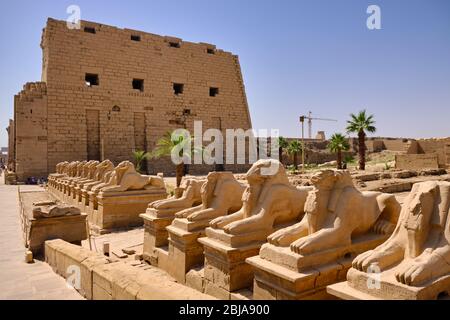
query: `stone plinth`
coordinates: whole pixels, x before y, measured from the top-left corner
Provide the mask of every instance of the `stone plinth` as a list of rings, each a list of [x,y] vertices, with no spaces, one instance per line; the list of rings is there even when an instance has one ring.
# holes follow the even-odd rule
[[[219,288],[228,293],[234,291],[246,288],[251,287],[253,280],[253,271],[250,265],[246,263],[246,258],[258,255],[260,247],[266,240],[267,234],[261,231],[239,235],[231,235],[226,233],[220,229],[206,228],[206,237],[199,239],[204,247],[205,259],[204,274],[209,286],[214,286]]]
[[[326,292],[327,286],[344,280],[354,257],[361,253],[374,248],[385,241],[389,236],[370,233],[354,239],[351,245],[338,247],[313,253],[304,256],[291,251],[290,247],[280,247],[269,244],[263,245],[258,256],[249,258],[245,261],[253,267],[255,276],[253,287],[254,299],[289,300],[316,299],[330,299],[335,298]]]
[[[82,211],[87,213],[89,206],[89,192],[84,189],[82,189],[81,192],[81,201],[79,204],[80,208]]]
[[[79,206],[81,210],[80,204],[81,206],[82,196],[82,190],[80,186],[78,185],[73,188],[74,193],[73,196],[73,204]]]
[[[159,267],[166,270],[168,265],[166,263],[168,255],[168,233],[166,229],[173,221],[173,217],[158,217],[155,209],[149,208],[146,213],[140,215],[144,222],[144,233],[143,256],[144,260],[155,266]]]
[[[365,272],[352,268],[347,272],[347,281],[328,286],[327,289],[328,293],[345,300],[351,300],[370,299],[375,300],[379,299],[398,300],[433,300],[448,297],[450,290],[450,275],[446,275],[430,281],[419,286],[411,286],[398,282],[395,276],[395,272],[410,262],[406,260],[397,266],[384,271],[378,275],[374,274],[369,274]],[[375,285],[376,280],[380,280],[379,286]]]
[[[54,200],[48,192],[44,191],[20,192],[21,214],[21,219],[25,244],[33,253],[33,255],[38,256],[43,252],[45,240],[62,239],[68,242],[81,245],[81,241],[87,239],[86,214],[68,215],[44,218],[33,218],[33,203],[43,201],[50,201]]]
[[[119,192],[107,192],[109,193],[100,192],[96,197],[94,192],[89,193],[92,198],[90,202],[90,208],[92,211],[88,213],[89,221],[94,228],[101,233],[109,231],[116,228],[124,228],[142,225],[143,222],[139,215],[146,211],[148,204],[157,200],[164,199],[167,195],[165,189],[156,189],[154,190],[143,190]],[[95,200],[98,204],[97,210],[95,207]]]
[[[193,221],[189,221],[185,218],[175,218],[171,225],[166,228],[169,235],[169,269],[166,270],[180,282],[184,284],[186,273],[195,266],[203,264],[204,259],[203,250],[203,245],[197,239],[205,235],[205,229],[209,224],[209,220]]]
[[[75,181],[68,186],[69,190],[69,192],[66,199],[67,203],[73,204],[76,205],[77,203],[77,182]]]

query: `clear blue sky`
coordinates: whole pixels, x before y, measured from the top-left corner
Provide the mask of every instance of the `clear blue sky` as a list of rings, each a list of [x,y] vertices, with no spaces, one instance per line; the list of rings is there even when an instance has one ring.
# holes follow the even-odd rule
[[[313,130],[325,130],[327,134],[344,130],[348,114],[365,108],[376,117],[378,131],[376,135],[385,136],[418,137],[450,136],[450,0],[409,0],[383,1],[379,0],[287,1],[242,0],[116,1],[79,0],[63,1],[48,0],[30,1],[1,1],[0,8],[1,69],[0,86],[0,146],[7,146],[6,126],[8,118],[12,117],[13,95],[20,91],[24,82],[40,80],[42,54],[39,46],[42,30],[48,17],[67,19],[66,8],[72,4],[80,5],[82,19],[164,35],[176,36],[188,41],[213,43],[218,47],[239,55],[254,128],[278,128],[283,136],[299,136],[298,116],[311,110],[314,116],[338,119],[337,123],[315,122]],[[367,8],[371,3],[381,7],[382,30],[368,30],[366,26]]]

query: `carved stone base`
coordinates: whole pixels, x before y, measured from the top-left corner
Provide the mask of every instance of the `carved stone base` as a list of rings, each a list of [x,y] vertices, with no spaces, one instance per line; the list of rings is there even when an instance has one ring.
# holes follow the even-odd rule
[[[204,260],[203,249],[203,245],[198,242],[198,238],[205,236],[205,229],[209,224],[209,220],[205,220],[192,222],[184,218],[176,218],[167,229],[169,236],[169,269],[166,270],[181,283],[185,283],[185,276],[188,271],[194,267],[203,264]]]
[[[87,190],[83,189],[81,191],[81,201],[79,204],[80,210],[84,211],[82,212],[87,212],[89,207],[89,195]]]
[[[242,289],[251,287],[253,282],[253,271],[251,266],[245,262],[246,258],[258,255],[260,247],[264,243],[265,237],[262,237],[260,232],[254,234],[236,235],[230,235],[219,229],[207,228],[205,237],[198,240],[204,245],[205,259],[204,275],[206,280],[218,287],[228,292],[232,292]]]
[[[64,183],[63,188],[62,201],[69,204],[70,203],[71,203],[72,192],[71,187],[68,183]]]
[[[155,266],[163,269],[167,269],[168,251],[168,233],[166,229],[172,222],[174,218],[158,218],[154,212],[156,210],[151,208],[147,209],[147,213],[140,215],[144,222],[144,233],[143,256],[144,260]]]
[[[34,218],[33,214],[34,202],[51,201],[55,200],[47,191],[31,191],[29,192],[20,192],[20,215],[25,245],[32,252],[34,256],[38,256],[43,252],[45,240],[60,239],[76,244],[81,244],[81,241],[87,239],[86,214],[70,215],[47,218]]]
[[[401,283],[396,280],[395,275],[397,268],[401,268],[403,264],[408,262],[404,262],[381,273],[381,277],[377,278],[372,274],[370,275],[364,272],[351,268],[347,274],[347,281],[333,285],[327,287],[327,291],[331,294],[343,299],[349,300],[362,299],[377,299],[400,300],[434,300],[448,297],[450,293],[450,275],[443,276],[424,284],[420,286],[409,286]],[[374,282],[380,280],[379,286]]]
[[[258,256],[247,258],[247,263],[254,267],[253,299],[258,300],[321,300],[333,298],[326,291],[326,284],[333,283],[344,280],[346,272],[351,265],[351,259],[343,260],[338,263],[333,263],[300,272],[296,272],[280,266],[272,262],[262,259]]]
[[[142,225],[144,221],[138,216],[141,214],[147,209],[148,204],[154,201],[166,198],[167,195],[164,189],[159,190],[144,190],[109,193],[100,192],[96,198],[98,202],[98,211],[93,206],[91,212],[88,212],[88,218],[90,223],[100,231],[110,230],[118,228],[125,228]],[[94,198],[95,194],[92,194],[92,198]]]
[[[204,267],[198,267],[190,270],[186,275],[186,281],[185,285],[194,289],[200,292],[205,293],[216,298],[223,300],[251,300],[253,295],[251,291],[247,289],[243,289],[235,292],[230,292],[224,289],[205,279],[204,274]]]
[[[82,196],[82,189],[78,186],[74,188],[74,196],[73,200],[74,205],[75,205],[81,208]]]
[[[387,236],[383,235],[370,234],[354,239],[351,245],[340,247],[318,252],[305,256],[292,252],[289,247],[279,247],[269,244],[262,246],[258,257],[247,258],[247,262],[254,268],[255,279],[253,285],[254,299],[291,300],[322,299],[331,299],[335,297],[327,293],[326,286],[345,280],[347,272],[351,266],[351,263],[355,256],[365,251],[372,249],[386,240]]]

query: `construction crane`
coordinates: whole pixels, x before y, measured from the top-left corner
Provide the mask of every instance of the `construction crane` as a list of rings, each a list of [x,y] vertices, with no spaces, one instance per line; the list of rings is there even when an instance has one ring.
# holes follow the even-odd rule
[[[300,116],[300,121],[302,125],[302,173],[306,172],[305,171],[305,151],[304,130],[304,123],[306,118],[308,121],[308,135],[310,140],[312,137],[312,120],[329,121],[333,121],[337,122],[337,120],[333,119],[320,118],[316,118],[312,117],[312,113],[313,112],[309,111],[308,116],[302,115],[304,116]]]
[[[301,116],[299,121],[303,123],[306,118],[308,121],[308,138],[311,139],[312,137],[312,120],[330,121],[338,122],[334,119],[320,118],[316,118],[312,117],[312,113],[311,111],[308,112],[308,116]],[[303,121],[302,119],[303,117]]]

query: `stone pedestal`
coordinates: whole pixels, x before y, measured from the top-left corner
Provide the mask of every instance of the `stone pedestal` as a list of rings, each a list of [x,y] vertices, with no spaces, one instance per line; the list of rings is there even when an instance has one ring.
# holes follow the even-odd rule
[[[86,214],[69,215],[45,218],[33,218],[33,203],[40,202],[54,201],[53,197],[47,191],[31,191],[29,192],[20,192],[20,215],[24,241],[27,248],[32,251],[34,256],[38,256],[43,253],[45,240],[58,239],[62,239],[68,242],[80,245],[82,240],[87,239]]]
[[[87,212],[89,221],[93,221],[93,217],[92,217],[95,210],[98,210],[98,199],[97,201],[98,192],[88,191],[90,192],[87,192],[89,200],[89,203],[86,209],[86,214]]]
[[[351,245],[333,248],[333,249],[316,252],[305,256],[295,253],[288,247],[278,247],[267,243],[262,247],[258,256],[246,259],[248,263],[254,268],[254,282],[253,287],[254,299],[275,300],[330,299],[336,298],[325,291],[327,286],[344,280],[354,258],[361,253],[374,248],[385,241],[389,237],[385,235],[369,234],[354,239]]]
[[[81,191],[81,197],[80,208],[82,211],[87,213],[89,206],[89,195],[87,190],[83,189]]]
[[[79,206],[81,210],[82,193],[82,190],[80,186],[76,186],[72,189],[74,190],[73,200],[74,205]]]
[[[74,205],[76,205],[78,204],[77,193],[77,182],[72,182],[70,186],[69,187],[69,194],[67,199],[67,203]]]
[[[168,248],[168,234],[166,227],[170,225],[174,218],[173,217],[159,217],[155,209],[149,208],[146,213],[140,215],[144,222],[144,233],[143,256],[144,260],[157,267],[167,270]]]
[[[70,183],[72,183],[67,181],[63,183],[63,190],[61,199],[63,202],[70,203],[71,192],[71,188]]]
[[[258,255],[260,247],[266,240],[267,235],[266,232],[258,232],[239,235],[231,235],[226,233],[220,229],[206,228],[206,237],[199,240],[204,246],[205,258],[204,275],[209,287],[214,286],[218,288],[215,292],[223,291],[224,294],[242,289],[251,287],[253,282],[253,271],[251,266],[245,262],[247,258]]]
[[[185,276],[187,272],[195,266],[202,265],[204,261],[203,246],[197,239],[205,235],[205,228],[209,225],[210,219],[206,220],[191,222],[184,218],[175,218],[171,225],[166,228],[169,235],[169,268],[166,270],[181,283],[185,283]]]
[[[362,299],[367,300],[375,300],[379,299],[394,300],[425,300],[448,299],[450,292],[450,275],[443,276],[419,286],[408,286],[397,281],[395,277],[395,273],[403,264],[408,263],[407,259],[400,264],[378,274],[370,274],[351,268],[347,274],[347,281],[331,285],[327,287],[327,293],[346,300],[358,300]],[[376,280],[380,280],[378,287],[376,284]]]
[[[100,192],[96,197],[93,192],[89,193],[92,198],[92,211],[87,214],[92,227],[101,233],[107,232],[117,228],[124,228],[142,225],[143,222],[139,215],[146,211],[148,204],[154,201],[166,198],[167,194],[165,189],[157,189],[153,190],[143,190],[119,192],[107,192],[109,193]],[[98,200],[98,210],[95,209],[95,200]]]

